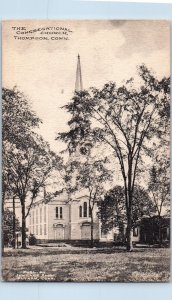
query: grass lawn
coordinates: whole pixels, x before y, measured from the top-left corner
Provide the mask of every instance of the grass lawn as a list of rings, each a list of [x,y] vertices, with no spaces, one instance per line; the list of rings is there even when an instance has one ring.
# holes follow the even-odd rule
[[[92,249],[69,247],[37,247],[35,246],[25,250],[19,249],[7,249],[2,260],[2,272],[3,280],[8,281],[62,281],[83,282],[93,281],[128,282],[165,282],[169,281],[170,271],[170,249],[165,248],[155,249],[151,248],[147,249],[136,249],[132,252],[128,253],[123,249],[112,248]]]

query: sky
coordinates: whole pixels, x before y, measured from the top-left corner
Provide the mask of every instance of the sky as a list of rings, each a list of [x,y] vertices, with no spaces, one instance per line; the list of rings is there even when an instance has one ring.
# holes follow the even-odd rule
[[[26,95],[32,108],[43,121],[39,131],[50,144],[51,148],[57,153],[65,147],[59,142],[55,140],[57,133],[68,129],[67,124],[69,116],[61,107],[67,103],[71,98],[74,92],[76,75],[77,58],[78,52],[80,55],[84,90],[92,86],[101,87],[108,81],[115,81],[119,84],[132,77],[136,77],[136,67],[144,62],[159,78],[170,75],[170,24],[166,21],[115,21],[111,20],[107,21],[55,21],[51,20],[45,21],[5,21],[3,24],[3,86],[7,88],[11,88],[15,86]],[[54,39],[58,37],[63,37],[68,39]],[[46,36],[49,40],[41,40]],[[29,41],[26,37],[32,38]],[[33,34],[32,30],[36,30]]]
[[[10,88],[17,86],[19,90],[25,94],[31,107],[43,121],[42,125],[40,126],[39,133],[50,143],[51,149],[58,153],[66,147],[63,144],[55,140],[57,133],[68,129],[67,122],[70,117],[61,107],[67,103],[72,98],[75,87],[77,60],[78,53],[80,54],[83,84],[84,89],[94,86],[100,88],[109,81],[115,81],[119,84],[132,77],[136,77],[136,67],[144,62],[159,78],[170,75],[170,24],[165,21],[111,21],[113,20],[96,21],[16,21],[4,21],[2,26],[3,32],[3,36],[2,45],[3,49],[2,60],[2,67],[3,87]],[[17,215],[20,216],[20,209],[17,209]],[[42,40],[45,36],[49,39]],[[66,39],[55,39],[59,37]],[[32,38],[29,41],[26,37]]]

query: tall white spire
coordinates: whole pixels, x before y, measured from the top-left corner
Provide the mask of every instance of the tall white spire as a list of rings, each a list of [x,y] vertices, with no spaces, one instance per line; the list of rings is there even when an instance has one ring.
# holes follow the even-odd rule
[[[83,90],[82,75],[81,70],[80,55],[78,54],[77,66],[76,73],[76,78],[75,87],[75,91],[81,91]]]

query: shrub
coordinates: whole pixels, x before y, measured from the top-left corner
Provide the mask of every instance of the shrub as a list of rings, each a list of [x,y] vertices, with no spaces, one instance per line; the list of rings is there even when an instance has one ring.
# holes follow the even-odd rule
[[[36,245],[37,241],[35,236],[33,235],[35,234],[31,234],[29,237],[29,245]]]

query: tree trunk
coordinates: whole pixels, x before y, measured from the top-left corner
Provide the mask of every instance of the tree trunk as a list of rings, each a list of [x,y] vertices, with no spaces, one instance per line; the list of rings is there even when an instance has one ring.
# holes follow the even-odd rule
[[[128,209],[127,216],[127,221],[126,236],[126,247],[127,251],[132,251],[133,247],[132,242],[132,222],[131,209]]]
[[[127,205],[126,204],[127,216],[127,220],[126,237],[126,250],[128,251],[132,251],[133,246],[132,243],[132,193],[130,193],[132,192],[128,193],[129,202],[129,206]]]
[[[25,210],[25,200],[23,200],[22,203],[22,248],[25,249],[26,249],[26,225]]]
[[[132,229],[132,228],[128,223],[126,231],[126,247],[127,251],[132,251],[133,247],[132,242],[132,235],[131,237]]]
[[[126,207],[127,219],[126,238],[126,250],[128,251],[132,251],[133,246],[132,243],[132,234],[131,236],[132,230],[132,205],[133,205],[132,201],[134,189],[134,181],[135,175],[131,172],[133,172],[132,170],[133,160],[131,151],[129,148],[128,163],[128,183],[126,187],[125,186],[126,202]],[[133,181],[132,179],[133,177]],[[135,171],[136,173],[136,170]]]
[[[93,248],[94,244],[93,232],[94,228],[93,219],[93,213],[91,210],[91,240],[90,247]]]
[[[16,219],[15,210],[15,197],[13,197],[13,247],[15,250],[16,246],[16,235],[15,237],[16,229],[16,221],[15,217]]]
[[[161,221],[159,218],[158,224],[158,228],[159,242],[159,247],[163,246],[162,245],[162,238],[161,225]]]

